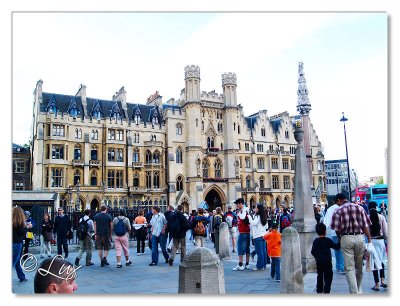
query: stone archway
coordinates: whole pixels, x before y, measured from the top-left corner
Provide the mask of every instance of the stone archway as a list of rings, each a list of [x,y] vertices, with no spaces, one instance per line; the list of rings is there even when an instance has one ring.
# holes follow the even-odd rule
[[[252,197],[250,199],[249,205],[250,203],[249,208],[253,208],[254,205],[255,207],[255,199],[256,198]]]
[[[99,210],[99,200],[97,198],[93,198],[90,205],[90,209],[93,210]]]
[[[276,199],[275,204],[276,202],[276,207],[280,208],[278,207],[280,207],[282,203],[281,202],[281,198],[278,196]]]
[[[207,203],[209,207],[208,211],[212,211],[213,210],[217,207],[221,207],[223,211],[225,210],[226,198],[224,193],[219,187],[214,185],[209,189],[205,193],[205,200]]]

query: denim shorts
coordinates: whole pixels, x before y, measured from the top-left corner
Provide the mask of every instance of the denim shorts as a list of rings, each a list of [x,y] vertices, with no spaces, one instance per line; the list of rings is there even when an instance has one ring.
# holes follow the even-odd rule
[[[238,255],[241,255],[250,254],[250,234],[248,233],[239,233],[237,244]]]

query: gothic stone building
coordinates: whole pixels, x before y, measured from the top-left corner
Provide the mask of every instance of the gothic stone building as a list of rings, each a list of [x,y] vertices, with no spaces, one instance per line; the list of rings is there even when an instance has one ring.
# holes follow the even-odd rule
[[[222,74],[222,93],[200,91],[200,68],[194,65],[185,67],[185,86],[178,101],[171,99],[164,104],[158,92],[149,97],[146,104],[127,103],[124,87],[114,94],[111,100],[106,100],[86,97],[86,86],[82,85],[75,95],[42,92],[42,80],[38,81],[34,92],[33,143],[33,171],[32,182],[34,190],[53,190],[59,192],[61,205],[70,206],[80,209],[89,208],[96,209],[102,201],[113,207],[136,207],[158,205],[164,210],[168,204],[183,204],[186,212],[196,209],[200,202],[206,200],[211,209],[231,203],[238,197],[243,197],[249,203],[264,203],[268,206],[283,204],[290,207],[293,200],[294,163],[296,143],[293,134],[295,120],[299,120],[301,116],[289,116],[287,112],[269,117],[265,109],[250,116],[244,116],[242,107],[237,101],[237,79],[234,73]],[[314,186],[320,186],[322,200],[326,197],[324,163],[324,157],[315,131],[311,127],[310,138]]]

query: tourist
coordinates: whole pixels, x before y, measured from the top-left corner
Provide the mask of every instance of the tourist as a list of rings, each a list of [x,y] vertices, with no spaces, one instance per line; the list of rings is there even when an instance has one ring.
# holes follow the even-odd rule
[[[94,223],[90,218],[91,210],[87,208],[84,212],[84,216],[79,220],[78,226],[77,235],[79,242],[79,251],[77,256],[75,260],[75,266],[78,266],[80,260],[86,251],[86,266],[95,265],[91,262],[92,256],[92,251],[93,245],[92,238],[92,234],[94,231]]]
[[[197,213],[197,214],[193,219],[191,223],[191,228],[193,233],[195,245],[199,247],[204,247],[205,245],[205,240],[207,236],[207,228],[209,223],[209,219],[205,216],[204,209],[202,208],[198,208]]]
[[[239,262],[237,266],[232,270],[238,271],[242,271],[245,269],[249,270],[250,268],[249,262],[250,256],[250,230],[248,214],[248,208],[244,206],[244,201],[242,198],[238,198],[234,203],[238,206],[239,211],[237,215],[238,217],[238,230],[239,232],[237,245],[238,251]],[[246,255],[246,262],[243,267],[243,256]]]
[[[256,267],[252,269],[256,271],[259,270],[265,270],[267,262],[267,254],[266,245],[265,241],[263,237],[266,233],[267,226],[267,219],[265,209],[262,204],[257,204],[255,209],[254,214],[250,215],[249,221],[253,239],[254,240],[255,250],[257,254],[257,262]]]
[[[331,227],[332,217],[334,213],[339,207],[337,203],[335,202],[334,204],[329,207],[325,215],[324,220],[326,227],[330,232],[330,237],[334,243],[339,243],[339,239],[336,233],[336,231],[331,229]],[[344,260],[342,252],[340,248],[334,251],[336,262],[336,273],[344,275],[345,274],[344,267]]]
[[[103,203],[100,208],[100,213],[97,213],[94,219],[94,226],[95,242],[102,268],[106,265],[109,265],[107,258],[109,251],[111,247],[112,219],[111,215],[107,213],[107,206]]]
[[[373,271],[373,273],[375,284],[371,289],[375,291],[379,291],[381,286],[383,289],[388,287],[385,281],[385,273],[384,271],[385,267],[384,263],[386,263],[387,259],[385,240],[387,236],[387,223],[383,215],[377,213],[377,203],[372,200],[369,204],[369,215],[371,223],[370,228],[370,232],[372,243],[375,249],[379,259],[383,266]],[[380,277],[380,288],[379,285],[379,278]],[[379,277],[378,278],[378,269],[379,271]]]
[[[232,211],[232,205],[229,204],[227,207],[228,210],[224,215],[227,225],[228,223],[229,234],[232,244],[232,253],[235,253],[236,251],[236,247],[237,227],[237,223],[238,225],[237,217],[236,213]]]
[[[26,234],[24,241],[24,247],[23,254],[27,254],[29,251],[29,246],[32,239],[33,241],[34,236],[33,232],[33,228],[36,224],[34,220],[31,217],[31,215],[29,211],[25,211],[24,213],[26,221],[25,221],[27,226],[31,224],[32,226],[29,227]]]
[[[280,282],[280,270],[281,248],[281,235],[278,231],[278,223],[273,223],[272,226],[264,236],[264,240],[267,240],[268,255],[271,259],[271,279],[275,278],[277,282]]]
[[[314,208],[314,215],[316,222],[316,223],[320,223],[324,221],[324,217],[322,212],[321,210],[321,206],[319,205],[315,205]]]
[[[170,216],[170,220],[167,224],[167,229],[172,237],[173,245],[172,250],[170,256],[168,260],[169,265],[172,267],[176,253],[180,248],[181,258],[181,263],[186,255],[186,231],[190,228],[189,223],[187,219],[183,214],[183,205],[179,204],[175,212]]]
[[[134,227],[136,231],[137,249],[137,256],[139,256],[145,254],[145,244],[147,233],[147,221],[145,217],[144,216],[144,210],[140,209],[137,216],[134,221],[133,227]]]
[[[119,209],[119,215],[113,219],[113,228],[115,248],[116,250],[117,268],[122,268],[121,257],[123,250],[126,262],[126,266],[132,265],[132,261],[129,260],[129,233],[131,229],[130,220],[126,216],[125,209]]]
[[[172,237],[169,232],[168,227],[167,227],[165,235],[166,235],[167,239],[166,243],[167,247],[167,251],[170,253],[172,249],[172,243],[173,245],[172,238]],[[170,205],[169,205],[167,210],[164,215],[167,221],[167,224],[169,221],[171,216],[173,215],[174,211],[174,206]]]
[[[32,228],[32,224],[26,225],[26,219],[24,215],[24,211],[18,206],[14,206],[12,210],[12,235],[13,243],[12,248],[13,264],[13,268],[15,268],[19,282],[23,282],[28,281],[21,267],[20,263],[21,253],[23,245],[23,239],[25,238],[28,228]]]
[[[152,248],[151,246],[152,254],[152,261],[148,266],[157,266],[159,257],[158,245],[160,245],[166,263],[168,263],[169,256],[166,250],[166,240],[165,231],[167,223],[165,216],[160,212],[160,208],[157,206],[153,206],[152,213],[153,215],[150,221],[151,227],[151,236]]]
[[[41,234],[40,238],[41,242],[41,247],[40,258],[44,258],[45,253],[48,257],[51,257],[51,242],[53,239],[53,223],[50,219],[50,217],[48,213],[44,213],[42,224]]]
[[[64,210],[61,206],[58,209],[58,215],[55,219],[54,226],[54,234],[56,234],[57,240],[57,253],[62,256],[62,247],[64,250],[65,255],[64,258],[68,258],[68,251],[67,236],[70,235],[71,231],[71,223],[67,215],[64,214]]]
[[[43,261],[36,272],[34,280],[34,293],[43,294],[41,293],[50,294],[70,294],[77,290],[78,286],[75,281],[76,277],[76,272],[72,264],[58,255],[53,258],[49,258]]]
[[[316,289],[317,293],[330,293],[333,276],[331,248],[336,250],[340,249],[340,243],[334,243],[331,239],[326,237],[326,225],[323,223],[317,223],[315,228],[319,238],[314,239],[311,251],[311,254],[315,257],[316,261],[317,269],[317,284]]]
[[[334,231],[335,229],[340,241],[341,247],[344,257],[345,271],[350,293],[362,293],[361,284],[362,286],[363,270],[363,259],[365,248],[366,250],[364,235],[367,236],[368,243],[371,243],[371,236],[368,228],[371,223],[364,209],[360,206],[349,202],[344,194],[338,193],[335,198],[338,202],[339,208],[333,213],[331,227]]]
[[[290,226],[292,222],[291,217],[287,208],[286,207],[282,209],[282,212],[279,218],[279,223],[280,233],[282,233],[285,228]]]
[[[222,211],[221,207],[216,207],[216,212],[214,216],[213,217],[212,230],[213,228],[214,238],[215,242],[214,243],[215,249],[217,254],[219,254],[219,241],[220,233],[219,228],[222,222],[225,222],[225,219],[222,213]]]

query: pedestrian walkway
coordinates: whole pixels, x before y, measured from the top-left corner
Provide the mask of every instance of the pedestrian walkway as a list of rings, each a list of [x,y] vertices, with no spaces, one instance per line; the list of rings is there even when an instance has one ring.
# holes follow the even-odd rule
[[[89,267],[83,266],[77,272],[77,279],[78,289],[75,294],[174,294],[178,293],[180,254],[176,256],[173,266],[168,265],[161,254],[158,266],[147,266],[151,261],[151,252],[146,246],[146,255],[136,256],[136,248],[130,248],[130,258],[134,263],[129,266],[125,266],[123,257],[123,268],[116,268],[115,248],[111,250],[108,256],[109,266],[100,267],[100,261],[97,250],[93,250],[93,261],[95,265]],[[268,280],[270,269],[269,264],[266,271],[254,271],[250,270],[238,271],[231,270],[239,263],[237,253],[231,253],[231,259],[223,261],[225,280],[225,286],[226,294],[280,294],[280,284],[273,280]],[[28,282],[19,283],[14,270],[12,284],[13,292],[17,294],[33,294],[33,281],[35,272],[27,272]],[[363,295],[389,295],[388,289],[382,289],[377,292],[370,289],[374,284],[372,272],[365,272],[363,282]],[[349,294],[346,276],[334,274],[332,286],[332,294]],[[309,273],[304,276],[304,294],[315,294],[314,289],[316,285],[316,273]],[[78,252],[71,251],[67,260],[73,263]],[[187,243],[188,253],[196,247],[188,238]],[[213,249],[211,240],[207,240],[207,247]],[[255,267],[255,262],[250,261],[250,266]],[[43,259],[38,258],[39,262]]]

